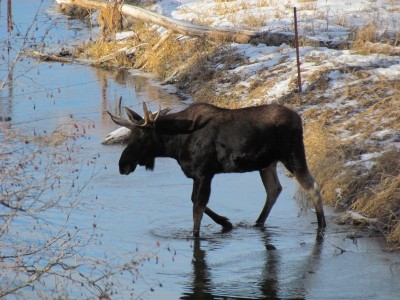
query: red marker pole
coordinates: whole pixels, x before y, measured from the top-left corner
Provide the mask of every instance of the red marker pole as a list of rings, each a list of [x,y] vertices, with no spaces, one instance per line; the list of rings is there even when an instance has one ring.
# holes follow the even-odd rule
[[[301,74],[300,65],[299,46],[298,36],[297,19],[297,11],[295,6],[294,9],[294,21],[295,39],[296,55],[297,61],[297,65],[298,79],[297,77],[298,89],[299,93],[303,92],[302,91]]]

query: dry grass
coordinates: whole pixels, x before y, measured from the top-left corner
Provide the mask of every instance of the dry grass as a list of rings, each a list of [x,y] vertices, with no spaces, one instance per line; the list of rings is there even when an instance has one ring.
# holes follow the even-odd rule
[[[334,180],[343,172],[344,156],[339,143],[328,129],[324,122],[320,121],[321,122],[310,122],[305,126],[304,139],[308,164],[311,171],[319,183],[321,188],[321,192],[325,203],[336,206],[339,198],[338,191],[338,180]]]
[[[266,25],[268,21],[267,16],[264,14],[260,14],[248,13],[243,19],[243,27],[247,29],[257,29],[262,27]]]
[[[400,242],[400,220],[397,220],[397,223],[389,233],[387,239],[388,237],[388,241],[393,242],[397,244],[399,244]]]
[[[377,23],[376,21],[372,21],[363,26],[359,27],[356,33],[356,41],[365,42],[369,41],[370,42],[376,42],[377,40],[378,35],[377,32]]]
[[[220,1],[222,2],[217,2],[217,3],[214,10],[216,11],[214,12],[221,16],[225,16],[233,14],[243,9],[244,8],[240,5],[236,5],[236,3],[228,3],[231,1]]]
[[[306,2],[307,1],[303,1],[303,4],[297,9],[300,11],[316,11],[317,6],[315,2],[310,3],[310,1]]]
[[[83,7],[75,5],[65,4],[60,4],[59,7],[60,12],[67,15],[71,18],[74,19],[78,19],[82,20],[87,21],[88,19],[91,15],[93,11],[93,10]]]
[[[324,73],[319,76],[311,73],[307,80],[311,81],[317,79],[307,92],[300,95],[292,93],[281,99],[285,104],[294,106],[301,111],[306,124],[305,129],[305,141],[309,166],[312,172],[321,186],[324,202],[337,208],[345,210],[352,209],[370,218],[378,218],[381,230],[387,234],[388,240],[393,242],[400,243],[400,174],[398,168],[400,161],[400,150],[396,148],[388,149],[389,145],[400,142],[400,80],[389,80],[383,77],[377,79],[373,77],[370,69],[358,68],[339,68],[340,72],[349,75],[349,84],[345,85],[340,89],[332,90],[328,93],[323,92],[329,88],[329,78]],[[329,106],[340,98],[347,99],[343,105]],[[363,160],[364,154],[374,154],[376,158]],[[350,101],[353,105],[344,105]]]
[[[121,31],[123,27],[122,22],[122,16],[119,10],[119,4],[115,3],[113,6],[111,5],[107,8],[100,10],[98,21],[99,21],[100,29],[101,33],[100,37],[103,39],[108,38],[106,37],[114,36],[116,32]]]
[[[86,55],[91,58],[96,59],[103,57],[111,53],[116,51],[121,48],[121,44],[115,41],[111,41],[107,42],[103,40],[100,40],[95,43],[91,44],[85,51]]]
[[[352,45],[351,49],[361,54],[366,55],[374,53],[384,54],[391,55],[400,55],[400,51],[399,47],[395,47],[398,45],[398,38],[392,39],[379,36],[378,31],[378,26],[376,21],[371,21],[365,25],[358,28],[355,33],[355,39]]]
[[[359,109],[354,109],[350,112],[354,115],[342,124],[344,129],[357,132],[360,134],[359,139],[363,140],[376,139],[387,140],[394,137],[393,134],[400,131],[400,110],[398,104],[400,100],[400,80],[392,81],[382,80],[378,82],[367,82],[370,84],[366,89],[366,85],[360,84],[350,89],[352,90],[347,89],[345,95],[348,99],[357,101]],[[391,129],[391,133],[386,136],[380,137],[378,136],[374,137],[374,134],[386,129]]]
[[[158,75],[160,79],[164,80],[165,79],[172,75],[172,73],[179,69],[185,68],[191,65],[196,64],[198,59],[210,51],[214,47],[203,39],[179,39],[177,35],[172,35],[160,48],[155,50],[153,47],[148,47],[144,53],[146,64],[144,65],[144,69]]]
[[[387,81],[382,78],[378,81],[371,81],[369,76],[359,75],[365,73],[364,69],[343,71],[363,79],[356,84],[347,86],[344,90],[337,91],[337,94],[343,95],[349,101],[353,101],[356,106],[340,106],[335,109],[327,109],[316,106],[303,112],[305,119],[317,119],[321,120],[319,124],[311,123],[306,126],[305,137],[310,168],[321,185],[325,202],[342,209],[351,209],[371,218],[378,218],[381,230],[387,232],[389,240],[400,244],[400,231],[399,227],[400,215],[400,174],[398,168],[400,160],[400,151],[396,148],[384,151],[392,142],[399,142],[400,122],[400,80]],[[318,104],[313,90],[303,100],[303,104]],[[375,153],[378,157],[366,164],[361,158],[362,154]],[[347,132],[353,137],[345,139],[340,139],[341,132]],[[335,99],[336,93],[332,93],[332,98]]]
[[[267,7],[273,9],[277,6],[279,1],[275,0],[262,0],[254,2],[250,2],[245,0],[240,1],[226,0],[216,0],[214,5],[210,6],[208,10],[199,10],[188,5],[180,9],[180,12],[184,14],[190,15],[190,21],[198,24],[210,26],[215,21],[215,17],[219,15],[219,19],[223,19],[229,21],[233,26],[248,29],[258,29],[266,25],[268,20],[268,13],[259,9]],[[279,12],[280,16],[284,16],[284,13]]]
[[[400,242],[400,183],[400,175],[398,169],[398,164],[400,161],[400,151],[394,148],[382,154],[376,161],[374,166],[367,176],[364,177],[365,182],[362,193],[353,203],[352,208],[368,217],[376,218],[380,221],[381,229],[387,231],[390,241]]]
[[[259,0],[258,3],[259,6],[262,7],[273,7],[277,5],[277,0]]]
[[[192,95],[195,101],[203,102],[204,101],[216,104],[221,103],[221,106],[229,106],[229,104],[234,103],[236,98],[238,98],[230,94],[225,91],[221,92],[217,87],[221,85],[233,86],[237,82],[239,78],[230,74],[227,74],[227,71],[237,66],[243,61],[243,57],[230,49],[229,47],[217,47],[209,46],[204,49],[203,53],[196,54],[186,65],[179,74],[177,83],[179,87]]]
[[[132,38],[121,41],[117,41],[113,39],[105,39],[100,37],[96,42],[87,45],[84,49],[80,49],[81,53],[79,55],[88,58],[101,61],[100,65],[107,66],[113,66],[129,68],[134,67],[136,62],[145,54],[147,49],[152,47],[158,41],[159,37],[157,33],[152,30],[145,24],[141,22],[136,22],[133,29],[135,34]],[[120,51],[124,49],[135,49],[131,54],[127,55],[125,51]],[[109,59],[103,59],[109,56]]]

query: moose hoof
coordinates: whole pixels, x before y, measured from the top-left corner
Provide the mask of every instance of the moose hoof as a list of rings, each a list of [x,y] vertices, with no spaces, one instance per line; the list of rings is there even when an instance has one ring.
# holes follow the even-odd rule
[[[263,228],[265,224],[263,223],[256,222],[253,226],[256,228]]]
[[[233,229],[233,226],[231,222],[230,223],[228,219],[227,218],[223,224],[221,224],[223,228],[223,231],[229,231]]]
[[[224,231],[227,230],[231,230],[233,227],[232,223],[231,223],[227,217],[222,217],[222,216],[217,220],[215,220],[218,224],[222,226]]]

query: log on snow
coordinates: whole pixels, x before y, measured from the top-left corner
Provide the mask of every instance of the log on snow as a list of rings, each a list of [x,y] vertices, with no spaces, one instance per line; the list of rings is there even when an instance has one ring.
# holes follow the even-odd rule
[[[264,43],[268,45],[273,45],[278,46],[284,43],[294,44],[294,35],[289,33],[283,33],[263,32],[227,27],[212,27],[193,24],[189,22],[175,19],[132,5],[126,4],[113,4],[107,1],[96,0],[58,0],[59,4],[62,1],[63,5],[67,3],[94,9],[102,9],[111,8],[117,5],[119,10],[122,14],[127,15],[139,20],[152,23],[163,27],[174,33],[177,33],[186,36],[206,38],[216,41],[221,41],[241,43]]]

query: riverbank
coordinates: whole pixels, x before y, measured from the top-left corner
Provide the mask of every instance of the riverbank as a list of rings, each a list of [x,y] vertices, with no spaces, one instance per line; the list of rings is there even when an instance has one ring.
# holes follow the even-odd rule
[[[398,27],[400,5],[388,2],[383,12],[383,1],[370,1],[364,8],[361,3],[336,5],[327,1],[298,1],[294,3],[274,1],[202,1],[200,6],[194,1],[161,1],[144,7],[175,18],[210,26],[228,26],[255,30],[292,31],[291,11],[294,4],[298,6],[301,35],[317,39],[352,42],[349,49],[331,49],[303,43],[300,50],[303,90],[302,94],[297,92],[296,52],[293,47],[284,43],[279,46],[268,46],[264,44],[240,44],[224,41],[219,42],[169,33],[159,26],[133,20],[126,20],[125,34],[110,32],[109,36],[103,36],[96,42],[79,48],[77,52],[81,58],[88,58],[100,65],[139,69],[155,74],[163,84],[173,84],[183,93],[195,100],[233,108],[276,102],[290,106],[302,114],[305,125],[305,139],[309,163],[313,172],[321,186],[325,203],[343,211],[357,211],[366,219],[342,218],[340,222],[364,223],[383,233],[389,241],[400,243],[400,175],[398,169],[400,158],[400,47],[396,45],[399,34],[390,29]],[[116,23],[112,20],[108,20],[108,26]],[[100,26],[105,27],[104,18]]]

